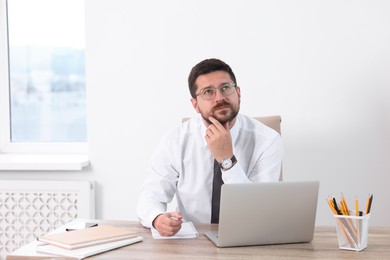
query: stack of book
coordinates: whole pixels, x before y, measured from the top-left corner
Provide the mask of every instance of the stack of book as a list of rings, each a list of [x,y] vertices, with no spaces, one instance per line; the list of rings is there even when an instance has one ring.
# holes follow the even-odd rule
[[[71,231],[45,235],[38,240],[48,244],[37,246],[37,252],[47,253],[57,255],[72,257],[80,259],[93,255],[117,248],[139,242],[143,240],[143,238],[135,234],[135,232],[121,228],[105,225]]]

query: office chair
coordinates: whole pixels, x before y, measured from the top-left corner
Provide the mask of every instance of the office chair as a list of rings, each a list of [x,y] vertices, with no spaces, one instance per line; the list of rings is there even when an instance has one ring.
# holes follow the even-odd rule
[[[278,132],[281,136],[281,116],[267,116],[263,117],[253,117],[257,120],[261,122],[271,128]],[[283,172],[281,167],[280,178],[279,176],[279,181],[283,181]]]

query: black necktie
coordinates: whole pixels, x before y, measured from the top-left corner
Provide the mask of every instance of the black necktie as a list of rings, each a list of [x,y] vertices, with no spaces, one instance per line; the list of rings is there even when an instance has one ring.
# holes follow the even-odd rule
[[[222,179],[222,174],[221,169],[219,164],[215,159],[214,161],[214,174],[213,179],[212,198],[211,219],[211,223],[219,223],[220,202],[221,188],[222,184],[224,183]]]

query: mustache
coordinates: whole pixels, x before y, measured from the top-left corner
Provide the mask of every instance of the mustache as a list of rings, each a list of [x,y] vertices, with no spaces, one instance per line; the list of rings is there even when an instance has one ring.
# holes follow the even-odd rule
[[[219,103],[213,107],[212,112],[214,112],[216,110],[220,109],[220,108],[229,106],[230,108],[230,103],[229,103],[225,101],[221,101],[223,102]]]

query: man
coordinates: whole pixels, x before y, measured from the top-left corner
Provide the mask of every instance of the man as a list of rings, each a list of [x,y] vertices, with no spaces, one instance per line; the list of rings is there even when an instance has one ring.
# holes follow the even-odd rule
[[[238,113],[240,105],[241,92],[233,72],[229,65],[218,59],[208,59],[199,63],[191,70],[188,80],[192,104],[194,108],[201,116],[187,121],[167,135],[161,142],[152,158],[149,173],[142,190],[137,211],[140,221],[144,226],[156,228],[161,235],[166,236],[174,235],[179,231],[184,220],[196,223],[219,223],[219,205],[220,187],[222,183],[242,183],[272,181],[278,181],[281,169],[282,153],[281,139],[279,134],[256,120]],[[179,212],[166,212],[167,205],[176,193]]]

